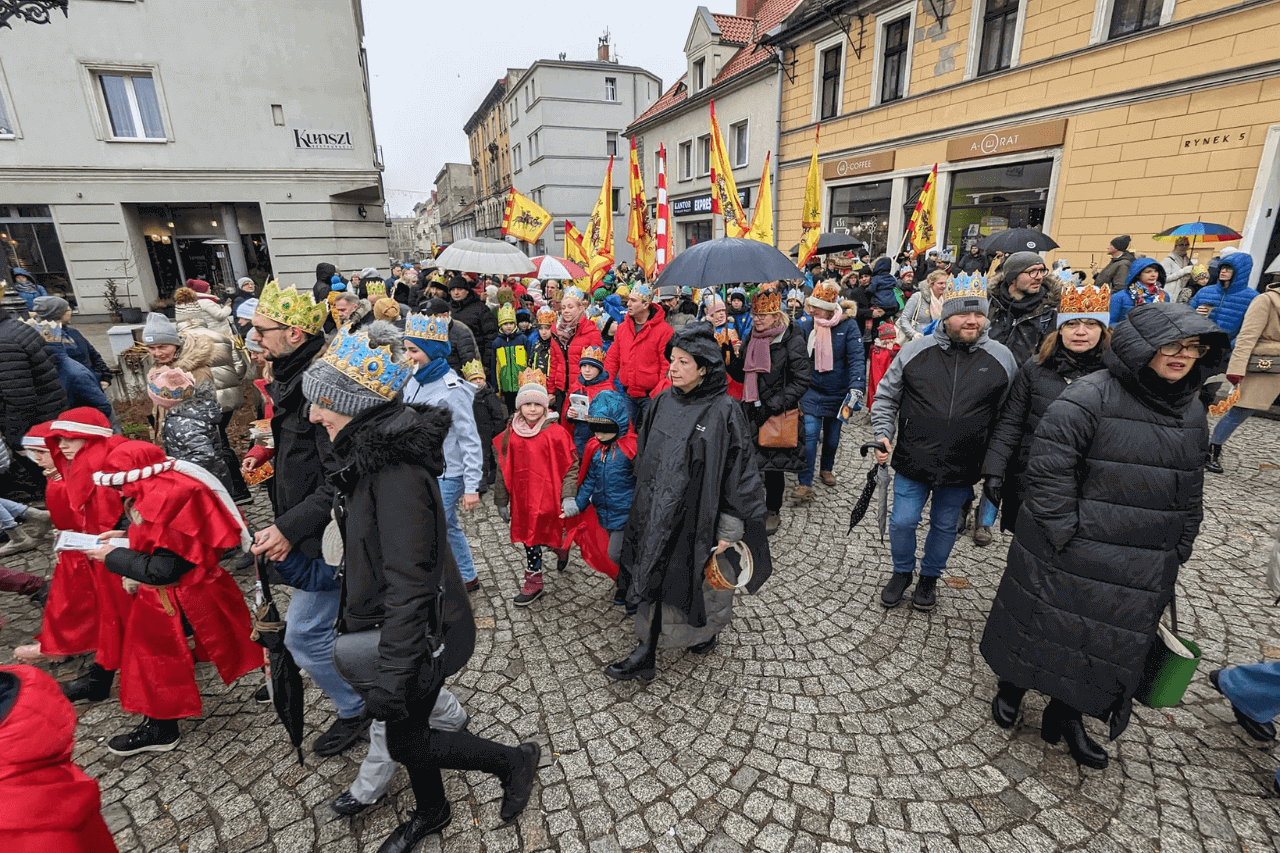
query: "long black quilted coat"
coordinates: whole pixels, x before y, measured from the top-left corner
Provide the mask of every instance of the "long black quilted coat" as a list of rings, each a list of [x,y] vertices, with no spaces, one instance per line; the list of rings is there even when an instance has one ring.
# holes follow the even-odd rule
[[[4,309],[0,309],[0,429],[11,448],[19,447],[22,436],[34,425],[54,418],[68,407],[66,394],[60,382],[54,360],[47,350],[40,334]]]
[[[1003,577],[986,626],[980,650],[999,678],[1038,691],[1110,723],[1112,738],[1127,726],[1132,702],[1159,618],[1173,596],[1179,566],[1189,558],[1202,518],[1203,467],[1209,442],[1205,408],[1196,395],[1204,377],[1216,372],[1229,340],[1214,324],[1182,305],[1160,303],[1136,307],[1115,330],[1105,369],[1074,381],[1047,410],[1035,434],[1025,475],[1026,495]],[[1168,384],[1146,366],[1160,345],[1195,335],[1214,347],[1181,382]]]

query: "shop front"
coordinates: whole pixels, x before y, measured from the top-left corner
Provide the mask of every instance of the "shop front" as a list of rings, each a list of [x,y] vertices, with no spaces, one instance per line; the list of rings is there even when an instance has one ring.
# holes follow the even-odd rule
[[[76,299],[68,274],[63,252],[50,207],[39,204],[17,204],[0,201],[0,249],[3,253],[3,270],[0,274],[0,279],[11,282],[11,270],[16,267],[26,270],[35,282],[51,294],[61,296],[74,306]]]
[[[682,249],[723,236],[715,224],[716,217],[712,216],[712,198],[709,192],[701,195],[670,199],[670,214],[675,221],[677,245]],[[744,211],[750,211],[751,190],[739,188],[738,193],[739,199]]]

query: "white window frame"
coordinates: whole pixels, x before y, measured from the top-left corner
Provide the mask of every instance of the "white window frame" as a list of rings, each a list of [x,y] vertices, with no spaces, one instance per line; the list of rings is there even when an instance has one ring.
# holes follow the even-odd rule
[[[508,113],[509,117],[508,122],[509,126],[514,126],[518,121],[518,114],[519,110],[518,103],[519,98],[518,94],[508,103]]]
[[[605,101],[612,103],[618,102],[618,86],[616,77],[605,77]],[[612,93],[609,91],[612,87]]]
[[[1114,11],[1115,0],[1096,0],[1095,12],[1088,44],[1093,45],[1108,41],[1112,15]],[[1167,26],[1173,19],[1177,0],[1163,0],[1159,27]],[[1154,32],[1150,30],[1132,34],[1140,35],[1144,32]]]
[[[730,142],[734,147],[732,164],[733,168],[745,167],[749,165],[750,155],[750,130],[749,119],[744,119],[730,125]],[[738,139],[739,131],[745,140],[742,146],[743,159],[737,160],[738,148]]]
[[[695,141],[694,154],[697,161],[695,165],[696,177],[706,177],[710,175],[711,171],[711,150],[710,133],[698,136]],[[702,167],[702,148],[705,139],[707,152],[705,171]]]
[[[173,126],[169,114],[159,67],[155,64],[131,64],[82,61],[79,65],[81,80],[90,110],[96,138],[102,141],[141,144],[163,144],[175,141]],[[105,97],[98,79],[100,75],[132,76],[150,76],[156,93],[157,105],[165,135],[161,138],[139,137],[116,137],[113,132]],[[138,110],[131,85],[126,88],[132,109]],[[140,116],[136,112],[134,117],[136,129],[141,130]]]
[[[706,58],[705,56],[693,61],[691,68],[691,81],[694,85],[692,90],[696,93],[706,88]]]
[[[617,156],[619,148],[618,150],[619,133],[615,131],[606,131],[606,141],[605,152],[606,156]],[[612,142],[612,151],[609,150],[610,146]]]
[[[693,137],[689,137],[677,143],[677,182],[683,182],[692,181],[696,169],[696,154]],[[682,156],[687,147],[689,153],[687,158]]]
[[[971,13],[970,27],[964,75],[964,80],[971,80],[977,77],[982,47],[983,26],[988,0],[974,0]],[[1019,0],[1019,6],[1017,15],[1010,62],[1009,67],[1000,71],[1011,70],[1019,66],[1029,0]],[[989,72],[993,74],[1001,72]]]
[[[842,32],[814,44],[814,54],[812,122],[829,121],[840,116],[843,112],[843,100],[847,58],[848,52],[845,45],[845,35]],[[837,87],[837,111],[834,117],[821,118],[822,86],[822,54],[832,48],[840,48],[840,69]]]
[[[540,156],[539,149],[539,131],[535,131],[528,136],[528,140],[530,148],[530,162],[531,164],[537,160]]]
[[[907,39],[907,48],[904,61],[906,74],[904,79],[902,96],[888,103],[896,103],[910,97],[911,75],[914,51],[916,24],[919,0],[912,1],[878,14],[876,22],[870,107],[880,106],[881,82],[883,70],[883,59],[884,31],[887,25],[898,22],[905,17],[909,17]]]
[[[513,171],[515,173],[522,171],[523,166],[521,158],[521,147],[520,143],[517,143],[511,147]]]
[[[0,133],[0,140],[13,140],[23,138],[17,114],[7,82],[2,63],[0,63],[0,103],[3,107],[3,112],[9,123],[11,129],[11,133]]]

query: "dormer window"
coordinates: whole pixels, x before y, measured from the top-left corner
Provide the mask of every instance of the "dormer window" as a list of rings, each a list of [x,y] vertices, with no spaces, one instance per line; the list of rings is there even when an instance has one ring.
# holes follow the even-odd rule
[[[705,58],[697,60],[693,63],[693,73],[694,91],[697,92],[705,88]]]

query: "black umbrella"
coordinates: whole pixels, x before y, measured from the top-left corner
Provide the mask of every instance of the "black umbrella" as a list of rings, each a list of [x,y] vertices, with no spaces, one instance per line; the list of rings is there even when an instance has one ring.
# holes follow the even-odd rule
[[[1040,253],[1058,248],[1058,243],[1040,231],[1029,228],[1017,228],[997,231],[986,238],[977,245],[979,249],[991,252],[999,251],[1008,254],[1024,251],[1030,251]]]
[[[866,243],[842,232],[824,232],[820,234],[815,253],[819,255],[842,252],[853,251],[866,248]],[[792,256],[798,256],[800,244],[796,243],[788,253]]]
[[[758,283],[779,280],[795,280],[804,278],[804,274],[784,255],[771,245],[754,240],[726,237],[699,243],[679,253],[665,268],[655,283],[659,286],[675,285],[701,288],[743,283]]]
[[[272,597],[269,581],[263,574],[263,562],[254,556],[261,599],[254,613],[252,638],[267,649],[270,675],[269,689],[276,712],[287,731],[291,742],[297,751],[299,763],[303,764],[301,745],[303,733],[304,691],[299,667],[285,644],[286,623],[281,618]]]
[[[866,484],[851,512],[848,532],[852,532],[853,528],[865,516],[873,497],[879,491],[879,528],[882,542],[884,542],[888,517],[888,494],[889,474],[887,464],[876,464],[868,471]],[[860,448],[861,455],[865,458],[869,450],[883,450],[882,445],[878,442],[868,442]]]

